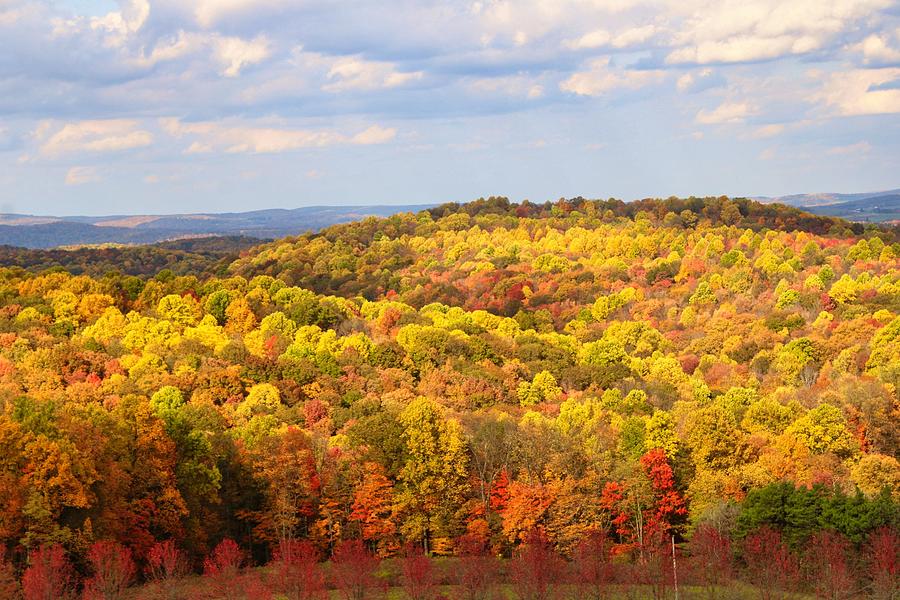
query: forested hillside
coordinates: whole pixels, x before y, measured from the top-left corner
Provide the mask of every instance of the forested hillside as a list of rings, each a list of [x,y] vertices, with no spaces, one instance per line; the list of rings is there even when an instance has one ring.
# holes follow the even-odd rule
[[[374,559],[404,555],[402,581],[429,570],[408,547],[461,561],[455,570],[478,579],[473,557],[514,557],[503,571],[523,599],[534,573],[573,573],[575,587],[634,580],[662,595],[673,583],[671,542],[683,561],[682,582],[715,590],[733,580],[820,595],[843,586],[851,593],[888,598],[897,591],[897,528],[900,523],[900,245],[896,229],[868,227],[780,206],[722,198],[622,202],[575,199],[536,205],[495,198],[335,226],[247,251],[231,265],[198,277],[174,266],[154,278],[0,269],[0,541],[6,549],[7,588],[26,566],[25,589],[54,569],[35,570],[35,564],[72,562],[72,577],[98,587],[103,556],[131,557],[131,580],[156,582],[142,591],[157,598],[184,569],[206,569],[211,597],[266,597],[285,592],[290,573],[317,582],[315,556],[332,560],[328,585],[349,585],[348,570],[368,573]],[[236,569],[244,558],[250,564],[272,563],[283,578]],[[844,579],[822,579],[843,565]],[[478,586],[453,579],[461,591]]]
[[[259,244],[260,240],[254,238],[229,236],[184,239],[143,246],[109,245],[46,249],[33,249],[10,246],[0,246],[0,265],[7,267],[18,267],[37,273],[53,269],[60,269],[76,275],[83,274],[98,277],[108,274],[125,275],[144,278],[158,276],[163,272],[170,272],[174,275],[192,275],[202,278],[221,273],[243,252]]]

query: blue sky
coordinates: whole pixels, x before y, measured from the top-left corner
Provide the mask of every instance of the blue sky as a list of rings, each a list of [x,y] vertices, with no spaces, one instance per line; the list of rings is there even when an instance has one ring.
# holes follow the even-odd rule
[[[900,186],[900,1],[886,0],[265,0],[0,0],[0,211],[51,214],[151,213],[241,210],[321,204],[389,204],[461,201],[494,194],[537,201],[569,196],[633,198],[676,195],[775,195],[820,191],[870,191]]]

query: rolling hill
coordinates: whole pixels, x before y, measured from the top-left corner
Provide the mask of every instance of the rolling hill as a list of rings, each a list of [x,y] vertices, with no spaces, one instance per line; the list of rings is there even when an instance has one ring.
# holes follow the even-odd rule
[[[240,236],[261,239],[272,239],[317,230],[330,225],[357,220],[369,216],[388,216],[402,212],[415,212],[433,205],[401,205],[395,206],[316,206],[291,209],[273,209],[234,213],[213,213],[158,215],[119,215],[94,217],[84,216],[59,217],[18,214],[0,214],[0,244],[30,248],[43,248],[114,243],[125,244],[148,244],[175,239],[211,236]]]
[[[878,192],[862,193],[819,193],[790,195],[777,197],[757,197],[753,199],[766,203],[779,203],[799,208],[819,215],[840,217],[848,220],[862,222],[886,222],[900,220],[900,189],[892,189]]]

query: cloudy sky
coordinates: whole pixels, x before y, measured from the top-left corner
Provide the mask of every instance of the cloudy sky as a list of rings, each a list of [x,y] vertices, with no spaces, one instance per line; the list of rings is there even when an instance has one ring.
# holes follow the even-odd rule
[[[632,198],[691,194],[768,195],[818,191],[870,191],[900,186],[900,0],[15,0],[0,0],[0,212],[84,214],[245,210],[315,204],[419,203],[466,200],[493,194],[538,201],[568,196]]]

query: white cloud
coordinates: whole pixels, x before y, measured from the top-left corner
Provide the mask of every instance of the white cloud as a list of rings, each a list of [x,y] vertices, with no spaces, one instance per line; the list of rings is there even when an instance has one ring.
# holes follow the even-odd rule
[[[608,31],[602,29],[598,29],[587,33],[579,38],[564,41],[564,46],[571,49],[593,49],[607,45],[610,41],[611,37]]]
[[[868,142],[862,141],[857,143],[841,146],[833,147],[827,150],[827,154],[840,156],[845,155],[863,155],[867,154],[872,150],[872,146]]]
[[[900,80],[900,68],[883,68],[881,69],[856,69],[832,74],[826,80],[824,85],[815,98],[837,114],[847,116],[900,113],[900,89],[879,87]]]
[[[75,36],[83,36],[86,31],[92,31],[97,33],[102,37],[103,45],[109,48],[118,48],[124,46],[145,24],[150,14],[150,5],[148,0],[123,0],[119,11],[111,11],[105,15],[87,18],[78,16],[70,19],[52,18],[52,37]]]
[[[530,99],[536,99],[542,97],[545,92],[544,87],[532,77],[527,75],[512,75],[512,76],[477,78],[467,84],[468,89],[477,94],[492,95],[498,94],[513,97],[524,97]]]
[[[270,57],[272,53],[270,40],[262,35],[250,40],[246,40],[239,37],[225,36],[217,34],[190,32],[179,30],[175,35],[160,38],[148,54],[143,47],[130,62],[138,67],[152,67],[160,63],[174,61],[204,51],[208,51],[220,74],[230,78],[237,77],[245,67],[261,63]]]
[[[764,149],[759,155],[759,158],[766,161],[773,160],[777,157],[777,150],[772,147]]]
[[[779,135],[785,131],[785,125],[781,124],[769,124],[757,128],[750,133],[748,137],[752,139],[764,139],[774,137]]]
[[[0,27],[6,27],[14,25],[26,17],[33,8],[34,7],[28,5],[18,6],[13,6],[12,2],[8,3],[0,2]]]
[[[65,177],[65,184],[71,186],[81,185],[100,181],[101,177],[95,168],[91,167],[78,166],[69,169]]]
[[[93,17],[90,22],[91,28],[97,30],[105,30],[123,38],[132,33],[139,31],[147,20],[150,14],[150,5],[148,0],[128,0],[122,3],[121,11],[113,11],[102,17]]]
[[[203,27],[208,28],[229,17],[241,16],[251,11],[269,10],[288,4],[285,0],[194,0],[195,7],[194,15],[198,23]]]
[[[718,124],[742,122],[748,116],[755,113],[746,102],[725,102],[714,109],[710,111],[704,110],[700,110],[697,114],[695,119],[697,123],[704,124]]]
[[[382,144],[391,141],[396,135],[396,129],[392,128],[385,128],[377,125],[373,125],[367,129],[355,135],[351,139],[351,143],[355,144],[364,145]]]
[[[655,25],[646,25],[628,29],[617,35],[612,41],[612,46],[618,48],[625,48],[641,44],[649,40],[660,31]]]
[[[131,62],[142,67],[151,67],[159,63],[175,60],[189,54],[196,52],[206,45],[208,41],[201,35],[180,30],[176,35],[158,40],[150,53],[146,54],[143,49]]]
[[[213,42],[213,49],[214,57],[222,67],[222,74],[227,77],[236,77],[244,67],[260,63],[270,56],[270,44],[265,36],[260,36],[250,41],[235,37],[216,37]]]
[[[665,59],[669,64],[696,63],[700,64],[745,62],[772,59],[783,56],[805,54],[822,49],[844,32],[851,30],[875,11],[889,7],[892,0],[794,0],[787,2],[780,0],[711,0],[688,4],[690,11],[683,26],[675,33],[674,48]]]
[[[206,154],[210,153],[214,151],[212,145],[194,141],[189,147],[184,150],[184,154],[188,155],[197,154]]]
[[[720,78],[717,78],[711,68],[705,68],[683,74],[677,79],[676,86],[679,92],[695,92],[704,90],[715,85],[720,82]]]
[[[422,78],[424,74],[420,71],[408,72],[398,72],[394,63],[371,61],[365,60],[358,57],[347,57],[336,60],[332,65],[327,75],[330,82],[323,86],[324,90],[331,92],[340,92],[352,90],[365,91],[399,87]]]
[[[666,62],[670,64],[693,63],[701,64],[743,62],[776,58],[785,54],[800,53],[815,49],[816,45],[811,39],[796,40],[790,36],[781,36],[769,39],[752,36],[744,36],[725,40],[704,41],[695,46],[684,47],[673,51],[666,57]]]
[[[888,64],[900,62],[900,28],[892,34],[870,35],[861,42],[852,48],[862,53],[865,64]]]
[[[177,138],[187,137],[192,140],[184,154],[197,154],[218,151],[233,154],[244,153],[261,154],[278,153],[307,148],[312,148],[346,144],[357,145],[367,145],[387,143],[395,137],[397,130],[374,125],[352,136],[331,130],[308,130],[213,122],[184,123],[177,119],[167,118],[160,121],[162,128],[170,135]]]
[[[138,128],[138,121],[123,119],[113,119],[109,120],[89,120],[63,124],[62,128],[56,129],[56,125],[48,121],[39,124],[32,136],[40,142],[39,153],[44,156],[51,157],[82,152],[113,152],[149,146],[153,141],[153,136],[150,132]]]
[[[645,42],[660,31],[655,25],[645,25],[626,29],[615,35],[604,29],[599,29],[588,32],[578,38],[564,40],[562,46],[574,50],[594,49],[607,46],[620,49],[637,45]]]
[[[588,70],[575,73],[560,84],[560,90],[584,96],[600,96],[616,89],[637,89],[657,82],[665,77],[664,72],[657,70],[636,70],[618,69],[610,67],[610,61],[609,57],[591,60],[588,64]]]

